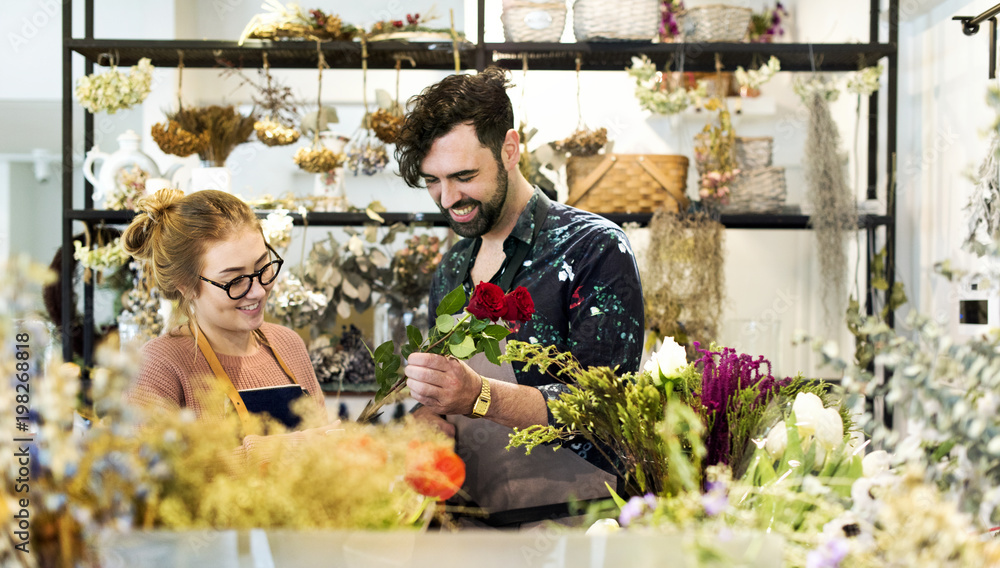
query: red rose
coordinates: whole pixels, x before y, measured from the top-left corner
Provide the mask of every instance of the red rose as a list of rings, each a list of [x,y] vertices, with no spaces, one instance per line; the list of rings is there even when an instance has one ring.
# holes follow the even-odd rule
[[[481,282],[474,290],[468,306],[466,310],[475,317],[481,319],[487,319],[495,321],[506,316],[507,306],[503,291],[499,286],[486,282]]]
[[[520,286],[505,296],[506,310],[505,320],[509,322],[526,322],[530,320],[535,310],[533,300],[527,288]]]
[[[419,494],[442,500],[446,500],[458,492],[465,480],[466,474],[464,462],[451,449],[430,443],[411,442],[407,455],[405,479]]]

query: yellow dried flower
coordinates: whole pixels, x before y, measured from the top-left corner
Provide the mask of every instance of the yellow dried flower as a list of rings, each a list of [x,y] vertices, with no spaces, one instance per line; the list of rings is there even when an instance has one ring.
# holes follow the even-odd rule
[[[257,120],[254,125],[254,129],[259,140],[266,145],[271,146],[280,146],[292,144],[299,139],[300,135],[299,131],[293,127],[289,127],[275,120],[269,119]]]
[[[186,130],[176,121],[171,120],[166,124],[160,123],[154,124],[151,130],[151,136],[163,152],[181,157],[185,157],[195,153],[200,153],[208,146],[209,136],[208,131],[195,134]]]
[[[387,144],[391,144],[395,143],[405,118],[400,113],[395,113],[385,109],[380,108],[370,115],[370,125],[378,139]]]
[[[607,143],[607,129],[602,127],[596,130],[584,129],[577,130],[568,137],[553,144],[557,151],[568,153],[574,156],[591,156],[597,154]]]
[[[300,148],[296,153],[293,159],[300,168],[311,173],[325,173],[333,170],[342,165],[347,157],[342,153],[335,153],[331,150],[327,148],[314,149],[306,148]]]

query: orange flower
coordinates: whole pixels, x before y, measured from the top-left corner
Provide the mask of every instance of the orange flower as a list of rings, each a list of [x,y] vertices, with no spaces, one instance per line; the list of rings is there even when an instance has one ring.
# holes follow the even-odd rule
[[[410,444],[407,460],[405,479],[419,494],[441,500],[446,500],[455,494],[461,487],[465,479],[465,464],[450,448],[432,443],[421,443],[413,440]]]

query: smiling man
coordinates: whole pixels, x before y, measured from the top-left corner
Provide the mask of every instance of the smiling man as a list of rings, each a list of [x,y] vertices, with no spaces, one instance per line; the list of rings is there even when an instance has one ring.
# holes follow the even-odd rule
[[[496,283],[506,292],[522,285],[528,289],[536,307],[535,315],[509,338],[554,346],[571,353],[585,365],[617,367],[620,373],[638,371],[644,326],[642,292],[634,256],[623,230],[600,216],[552,202],[526,180],[519,170],[520,140],[514,127],[506,71],[491,67],[477,75],[451,75],[412,99],[396,150],[401,175],[410,187],[425,187],[458,235],[464,237],[445,256],[431,284],[431,311],[451,289],[464,284],[468,296],[478,282]],[[616,485],[600,452],[581,439],[567,441],[559,452],[536,451],[527,457],[522,450],[505,450],[511,429],[552,422],[546,401],[566,391],[566,385],[540,373],[524,371],[521,365],[491,365],[481,353],[467,363],[438,355],[412,353],[405,371],[412,396],[422,405],[414,414],[456,437],[456,450],[466,462],[467,478],[461,494],[472,504],[488,511],[487,524],[511,526],[562,516],[570,499],[608,498],[605,482]]]

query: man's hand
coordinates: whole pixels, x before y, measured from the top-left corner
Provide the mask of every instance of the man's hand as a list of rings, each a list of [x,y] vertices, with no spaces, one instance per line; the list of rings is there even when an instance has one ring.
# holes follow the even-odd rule
[[[455,438],[456,428],[453,424],[445,420],[438,414],[424,406],[413,411],[412,415],[414,419],[431,425],[439,430],[447,436],[451,438]]]
[[[408,358],[404,373],[408,379],[407,384],[413,398],[424,405],[429,411],[439,415],[469,414],[472,410],[476,400],[482,389],[482,378],[463,361],[435,354],[421,353],[412,353]]]

